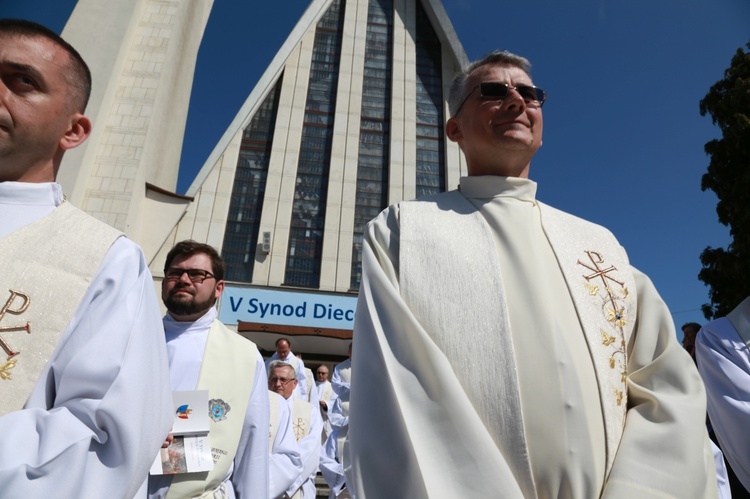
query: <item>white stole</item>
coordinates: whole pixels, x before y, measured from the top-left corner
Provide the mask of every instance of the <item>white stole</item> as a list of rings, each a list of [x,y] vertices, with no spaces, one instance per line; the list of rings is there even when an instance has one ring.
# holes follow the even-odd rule
[[[253,387],[258,352],[254,343],[227,328],[220,321],[215,320],[209,332],[196,389],[209,391],[209,399],[210,431],[209,436],[215,467],[209,472],[174,475],[166,498],[202,497],[210,497],[220,488],[234,460],[244,424],[247,407]]]
[[[269,430],[269,452],[271,455],[274,451],[274,444],[279,428],[279,395],[275,392],[268,391],[270,409]]]
[[[87,290],[108,250],[122,233],[82,212],[68,203],[61,203],[51,214],[0,239],[0,339],[2,346],[0,350],[0,416],[22,408],[36,384]]]
[[[311,423],[311,404],[303,399],[295,397],[292,406],[292,425],[296,440],[298,442],[303,438],[309,434]]]
[[[457,190],[430,199],[400,204],[400,285],[403,298],[452,367],[464,391],[511,469],[525,495],[530,498],[536,495],[525,438],[515,358],[501,271],[491,230],[483,216]],[[540,204],[543,228],[556,255],[580,318],[595,368],[604,414],[607,448],[606,476],[611,469],[623,431],[626,408],[626,345],[632,331],[636,310],[634,281],[624,251],[606,229]],[[492,358],[495,362],[482,364],[482,369],[472,368],[478,358]],[[498,381],[487,385],[487,378]]]

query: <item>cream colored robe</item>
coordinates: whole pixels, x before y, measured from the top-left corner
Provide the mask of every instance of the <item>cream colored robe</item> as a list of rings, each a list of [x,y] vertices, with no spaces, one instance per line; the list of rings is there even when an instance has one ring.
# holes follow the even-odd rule
[[[613,422],[602,416],[601,393],[611,399],[605,370],[594,368],[597,361],[582,337],[581,320],[588,324],[590,311],[573,303],[574,290],[558,260],[567,248],[552,247],[535,195],[535,183],[522,179],[483,177],[462,179],[462,193],[486,221],[493,240],[484,246],[467,241],[466,257],[448,265],[460,268],[495,247],[502,278],[509,330],[497,322],[498,341],[512,343],[513,356],[503,357],[492,340],[478,347],[472,343],[472,331],[467,329],[465,349],[479,353],[459,364],[436,343],[435,331],[426,330],[404,295],[400,258],[406,244],[400,238],[402,204],[388,209],[367,227],[363,259],[363,277],[355,325],[355,358],[350,428],[351,466],[348,478],[358,497],[543,497],[715,497],[715,477],[703,427],[705,396],[698,374],[676,340],[670,314],[648,279],[633,268],[619,270],[635,283],[623,298],[633,302],[628,328],[626,378],[627,416],[617,450],[607,449],[605,428]],[[520,414],[506,398],[496,402],[490,394],[507,380],[502,371],[517,378]],[[436,219],[426,221],[434,231],[446,231],[461,242],[463,233]],[[488,289],[476,289],[477,295],[464,297],[461,304],[471,310],[473,301],[485,300]],[[430,260],[424,270],[439,275],[456,270]],[[465,372],[482,373],[470,386],[461,385]],[[602,245],[593,235],[604,230],[591,224],[591,251]],[[492,430],[503,426],[521,428],[520,434]],[[584,232],[573,237],[577,246],[589,236]],[[436,313],[452,304],[434,302]],[[467,275],[468,283],[477,280],[478,275]],[[624,356],[612,353],[613,363]]]

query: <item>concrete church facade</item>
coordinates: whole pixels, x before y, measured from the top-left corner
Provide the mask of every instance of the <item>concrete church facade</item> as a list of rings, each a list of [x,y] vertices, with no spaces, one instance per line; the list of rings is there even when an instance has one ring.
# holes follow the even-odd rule
[[[175,164],[173,171],[155,173],[135,160],[122,163],[132,179],[101,181],[90,172],[117,170],[117,162],[105,157],[98,166],[86,166],[85,157],[103,156],[110,146],[126,147],[112,136],[126,123],[147,123],[137,142],[148,148],[149,135],[163,119],[182,119],[178,132],[183,133],[185,115],[165,118],[159,111],[159,82],[174,78],[178,69],[169,67],[170,43],[177,46],[182,32],[203,32],[211,2],[199,7],[184,7],[202,2],[172,2],[173,40],[151,41],[142,33],[169,34],[169,30],[153,30],[153,21],[170,21],[163,14],[130,22],[137,38],[138,47],[159,46],[164,56],[160,78],[134,80],[155,90],[135,92],[136,97],[157,96],[145,121],[109,117],[103,138],[71,160],[81,164],[77,178],[61,179],[66,192],[74,192],[73,201],[87,211],[123,230],[144,248],[157,286],[161,282],[165,255],[177,240],[194,239],[216,246],[227,263],[226,288],[220,304],[220,319],[270,352],[277,337],[291,337],[293,351],[303,353],[305,360],[336,360],[345,353],[351,334],[360,275],[362,232],[366,223],[389,204],[454,188],[466,167],[458,147],[444,137],[448,89],[452,76],[468,60],[439,0],[313,0],[243,105],[184,196],[174,194],[179,158],[159,158],[161,166]],[[101,98],[105,104],[134,94],[134,86],[107,91],[113,96]],[[192,75],[197,47],[195,42],[182,57]],[[152,11],[171,2],[142,0],[135,3]],[[133,109],[121,100],[114,109],[126,112]],[[122,67],[134,68],[127,55]],[[107,195],[113,184],[122,190]]]

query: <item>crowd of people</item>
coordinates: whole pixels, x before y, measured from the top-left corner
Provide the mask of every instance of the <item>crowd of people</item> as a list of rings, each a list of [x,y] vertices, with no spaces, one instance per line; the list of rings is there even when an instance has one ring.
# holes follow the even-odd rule
[[[0,19],[0,294],[0,457],[0,497],[314,498],[317,473],[330,485],[330,498],[537,498],[730,497],[729,482],[721,450],[736,475],[735,498],[750,488],[750,443],[743,428],[750,412],[750,298],[725,318],[704,325],[686,324],[684,349],[678,343],[669,311],[647,276],[632,267],[624,250],[608,230],[538,202],[535,183],[529,179],[531,160],[542,143],[544,91],[533,84],[528,60],[507,52],[494,52],[462,69],[451,86],[446,136],[462,149],[468,170],[458,190],[391,206],[367,226],[364,238],[363,274],[349,358],[332,369],[322,362],[312,374],[286,337],[276,340],[276,352],[265,361],[255,344],[220,323],[215,306],[224,289],[224,263],[214,247],[194,241],[179,241],[166,256],[160,297],[168,312],[162,317],[142,250],[120,233],[69,205],[55,180],[63,153],[85,141],[93,126],[84,113],[91,86],[91,73],[77,51],[49,29],[24,21]],[[208,431],[212,464],[209,471],[170,474],[148,473],[161,449],[175,445],[173,393],[208,392]],[[711,444],[706,427],[706,409],[719,447]]]

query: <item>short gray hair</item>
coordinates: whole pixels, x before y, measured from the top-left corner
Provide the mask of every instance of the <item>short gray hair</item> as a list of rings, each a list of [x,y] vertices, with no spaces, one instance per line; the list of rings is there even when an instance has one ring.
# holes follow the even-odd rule
[[[522,70],[530,76],[531,74],[531,63],[525,58],[507,51],[503,51],[495,50],[482,58],[467,65],[455,76],[451,84],[448,98],[449,110],[451,117],[455,116],[462,101],[465,97],[466,91],[466,84],[471,74],[477,69],[485,65],[502,65],[516,67]]]
[[[275,369],[280,368],[288,367],[291,371],[290,379],[297,379],[296,371],[294,367],[290,364],[286,362],[278,360],[275,360],[269,364],[268,371],[269,376]]]

